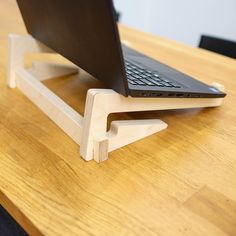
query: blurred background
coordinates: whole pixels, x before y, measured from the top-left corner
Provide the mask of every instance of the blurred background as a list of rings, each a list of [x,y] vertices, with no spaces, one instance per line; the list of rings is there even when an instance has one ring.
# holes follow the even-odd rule
[[[209,35],[215,37],[232,41],[236,41],[236,0],[194,0],[196,1],[188,0],[143,0],[114,0],[114,4],[116,9],[120,14],[119,22],[124,24],[143,31],[148,32],[190,45],[198,47],[202,35]]]

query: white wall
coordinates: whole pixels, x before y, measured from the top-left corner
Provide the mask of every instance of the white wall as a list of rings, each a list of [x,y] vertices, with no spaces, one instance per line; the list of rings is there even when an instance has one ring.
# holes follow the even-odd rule
[[[118,11],[120,11],[122,15],[121,22],[129,26],[133,27],[178,41],[195,46],[197,47],[201,34],[209,34],[213,36],[218,36],[236,41],[236,0],[160,0],[113,0]]]

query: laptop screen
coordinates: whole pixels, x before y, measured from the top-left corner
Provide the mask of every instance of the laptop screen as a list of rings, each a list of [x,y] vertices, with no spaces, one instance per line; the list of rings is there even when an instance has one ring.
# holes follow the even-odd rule
[[[112,88],[122,94],[127,95],[127,82],[125,78],[125,73],[119,36],[113,10],[113,5],[111,0],[101,0],[97,1],[91,0],[59,0],[17,0],[23,18],[28,31],[32,36],[86,71],[98,79],[104,82],[110,88]]]

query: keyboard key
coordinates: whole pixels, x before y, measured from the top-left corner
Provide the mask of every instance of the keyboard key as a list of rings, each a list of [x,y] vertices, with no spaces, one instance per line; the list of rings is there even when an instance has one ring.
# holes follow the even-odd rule
[[[140,80],[135,80],[135,82],[139,85],[147,85],[145,83]]]
[[[142,79],[142,77],[136,74],[134,74],[133,77],[137,79]]]
[[[136,78],[130,75],[126,76],[128,77],[128,79],[132,80],[136,80]]]
[[[146,72],[145,74],[150,77],[153,77],[153,74],[151,73]]]
[[[162,80],[160,78],[156,77],[151,77],[151,79],[153,79],[155,81],[160,81],[161,83]]]
[[[173,86],[165,82],[163,82],[163,85],[166,87],[171,87]]]
[[[149,70],[145,70],[145,72],[149,74],[153,74],[153,72]]]
[[[139,69],[137,70],[141,73],[144,73],[145,71],[141,69]]]
[[[140,76],[145,79],[148,78],[150,77],[144,74],[141,74]]]
[[[160,87],[164,87],[164,85],[162,83],[155,81],[154,82],[155,85]]]
[[[168,83],[164,83],[164,86],[167,87],[174,87],[172,85]]]
[[[161,81],[162,80],[167,83],[171,82],[171,81],[165,78],[161,77]]]
[[[137,83],[132,80],[128,79],[128,82],[133,85],[137,85],[135,84]]]
[[[150,86],[155,86],[155,84],[154,84],[148,80],[146,79],[141,79],[141,81]]]

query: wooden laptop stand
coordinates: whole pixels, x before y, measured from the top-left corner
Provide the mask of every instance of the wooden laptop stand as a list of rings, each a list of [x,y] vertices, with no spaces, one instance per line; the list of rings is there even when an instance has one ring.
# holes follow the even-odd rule
[[[110,130],[107,133],[107,118],[110,113],[125,112],[175,109],[209,107],[215,107],[221,105],[223,98],[214,99],[184,98],[139,98],[125,97],[110,89],[89,89],[87,93],[84,118],[61,99],[40,82],[50,78],[56,78],[60,76],[74,74],[78,72],[78,67],[66,65],[38,62],[33,62],[31,69],[26,69],[24,63],[24,58],[27,53],[56,53],[34,39],[30,36],[9,35],[9,49],[8,76],[7,83],[10,88],[18,88],[51,119],[78,144],[80,145],[80,155],[87,161],[94,159],[98,162],[106,160],[109,152],[152,134],[167,128],[167,124],[160,120],[156,119],[117,121],[112,121]],[[213,86],[223,91],[224,87],[216,83]]]

